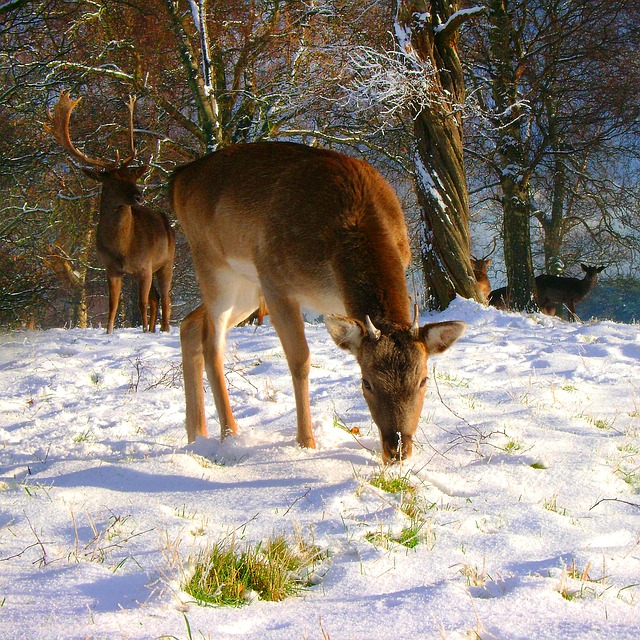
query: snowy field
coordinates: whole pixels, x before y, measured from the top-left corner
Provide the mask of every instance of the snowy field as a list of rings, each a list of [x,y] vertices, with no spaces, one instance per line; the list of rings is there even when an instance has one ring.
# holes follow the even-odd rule
[[[392,472],[408,478],[424,507],[419,542],[413,549],[388,540],[409,521],[398,505],[403,498],[370,485],[369,480],[380,471],[378,436],[359,389],[358,369],[352,357],[334,345],[322,324],[307,326],[313,360],[311,387],[317,451],[295,447],[295,412],[289,375],[277,338],[271,326],[236,328],[229,333],[228,383],[241,434],[220,444],[212,397],[207,393],[210,439],[186,446],[178,332],[145,336],[138,330],[56,330],[0,335],[0,639],[85,639],[210,638],[214,640],[487,639],[635,639],[640,638],[640,327],[606,322],[571,324],[539,315],[524,317],[458,300],[431,320],[465,319],[468,332],[448,352],[431,360],[430,381],[413,458]],[[254,544],[277,533],[291,534],[298,529],[329,554],[317,571],[315,586],[279,603],[258,600],[239,608],[199,606],[180,587],[195,551],[230,536]]]

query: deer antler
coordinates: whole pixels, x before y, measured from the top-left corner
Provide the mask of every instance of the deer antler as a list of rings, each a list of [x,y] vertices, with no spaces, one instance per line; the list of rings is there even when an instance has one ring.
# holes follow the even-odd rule
[[[45,131],[53,135],[60,145],[74,158],[85,164],[111,170],[128,165],[136,156],[136,151],[134,147],[133,129],[133,111],[136,101],[136,97],[130,96],[127,104],[129,111],[129,149],[130,155],[122,162],[117,151],[115,161],[111,162],[89,157],[75,147],[70,137],[69,125],[71,113],[82,98],[71,100],[69,91],[61,91],[59,99],[53,110],[53,114],[47,109],[48,122],[43,123]]]
[[[122,161],[122,166],[126,166],[135,159],[137,152],[134,146],[134,127],[133,118],[134,110],[137,99],[138,98],[129,94],[129,101],[127,105],[129,112],[129,149],[130,155],[126,159]]]
[[[86,164],[99,167],[113,169],[117,163],[111,163],[96,159],[90,158],[82,152],[78,150],[70,139],[69,124],[71,113],[81,99],[71,100],[69,91],[61,91],[59,99],[53,110],[53,116],[49,110],[47,110],[47,115],[49,122],[44,124],[45,131],[53,135],[61,146],[74,158]]]

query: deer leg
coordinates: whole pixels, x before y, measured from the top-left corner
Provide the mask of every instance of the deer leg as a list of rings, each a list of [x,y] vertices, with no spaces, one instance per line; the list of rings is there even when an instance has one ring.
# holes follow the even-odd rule
[[[160,298],[162,309],[161,326],[161,330],[168,332],[170,331],[171,300],[170,293],[173,271],[173,264],[169,264],[161,268],[156,274],[160,290]]]
[[[154,333],[156,328],[159,299],[158,291],[152,283],[149,293],[149,314],[150,318],[149,323],[149,331]]]
[[[203,382],[203,370],[206,369],[207,377],[213,394],[221,430],[221,441],[227,436],[237,434],[237,425],[233,415],[228,395],[224,373],[224,354],[226,342],[226,319],[219,319],[220,323],[217,327],[206,309],[205,305],[201,305],[184,319],[180,326],[180,333],[186,405],[186,429],[189,443],[194,441],[197,435],[207,436]]]
[[[152,274],[150,271],[141,273],[138,280],[138,306],[142,322],[143,333],[149,331],[148,312],[150,291],[152,286]],[[157,312],[157,302],[156,304],[156,314]]]
[[[109,307],[107,329],[107,334],[113,333],[115,318],[118,306],[121,290],[122,278],[117,276],[112,276],[107,274],[108,281],[109,303]]]
[[[194,442],[197,436],[207,437],[207,429],[205,408],[203,378],[205,359],[204,355],[208,318],[205,307],[201,305],[185,317],[180,324],[180,336],[186,407],[186,426],[188,442]]]
[[[271,299],[265,296],[272,323],[281,341],[290,370],[292,376],[297,414],[297,441],[300,446],[307,448],[315,448],[316,444],[313,434],[311,418],[308,381],[310,366],[310,354],[304,331],[304,324],[299,304],[285,298]]]

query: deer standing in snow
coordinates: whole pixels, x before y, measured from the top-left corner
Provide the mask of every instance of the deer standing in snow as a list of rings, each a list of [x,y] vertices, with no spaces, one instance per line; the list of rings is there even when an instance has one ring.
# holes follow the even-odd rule
[[[133,133],[133,113],[136,99],[131,97],[128,104],[129,114],[129,155],[121,161],[118,152],[113,162],[90,158],[75,147],[70,137],[69,126],[70,116],[80,99],[71,100],[69,92],[63,91],[52,113],[47,111],[48,121],[45,125],[45,130],[51,133],[72,158],[80,162],[84,173],[102,184],[100,203],[100,212],[96,235],[98,255],[107,272],[109,296],[109,309],[107,332],[112,334],[120,295],[123,275],[131,275],[136,279],[138,287],[138,304],[144,331],[155,331],[159,299],[162,306],[161,330],[168,331],[171,310],[170,293],[175,251],[175,234],[165,213],[143,206],[143,198],[136,181],[149,169],[145,165],[134,167],[129,166],[136,156]],[[160,290],[160,295],[152,284],[155,273]]]
[[[492,260],[488,257],[478,258],[471,256],[471,264],[478,287],[478,288],[484,297],[485,302],[487,302],[491,291],[491,287],[487,272],[488,267],[491,265]]]
[[[308,386],[310,359],[301,310],[302,306],[325,314],[325,324],[335,343],[355,355],[362,373],[362,391],[380,433],[384,462],[409,458],[425,395],[428,356],[444,352],[465,330],[462,321],[418,325],[417,308],[412,320],[405,271],[411,257],[404,215],[394,192],[378,172],[367,163],[335,152],[293,143],[263,142],[230,146],[175,170],[169,185],[173,208],[190,244],[204,303],[181,322],[181,338],[187,412],[186,428],[189,442],[207,434],[202,380],[205,367],[212,388],[223,438],[238,431],[225,384],[223,362],[226,332],[264,304],[281,341],[292,376],[297,413],[297,443],[314,449]]]
[[[604,270],[604,266],[598,267],[581,264],[581,268],[586,273],[583,279],[555,276],[543,274],[535,277],[539,308],[544,314],[552,316],[556,315],[557,304],[567,308],[570,322],[576,319],[575,311],[576,306],[591,290],[595,286],[597,274]]]

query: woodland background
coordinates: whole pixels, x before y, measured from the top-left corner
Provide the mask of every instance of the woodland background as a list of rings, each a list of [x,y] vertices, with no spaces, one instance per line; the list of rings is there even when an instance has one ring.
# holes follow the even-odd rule
[[[266,139],[290,140],[331,147],[370,160],[395,187],[404,205],[414,245],[411,285],[433,307],[447,306],[430,287],[434,266],[428,193],[418,160],[424,147],[423,121],[453,122],[463,133],[464,172],[456,184],[462,191],[461,227],[470,229],[469,247],[474,256],[492,256],[490,275],[494,287],[529,279],[542,272],[579,276],[579,262],[607,265],[599,285],[578,313],[629,321],[640,319],[640,192],[638,180],[640,161],[640,7],[635,0],[487,0],[483,2],[360,0],[191,0],[50,0],[39,2],[12,0],[0,3],[0,327],[99,326],[106,318],[106,279],[94,253],[98,190],[67,158],[41,124],[63,89],[83,98],[72,116],[71,139],[89,155],[114,159],[116,150],[126,148],[127,96],[136,95],[135,129],[140,158],[151,166],[143,181],[146,201],[169,212],[165,183],[174,167],[229,143]],[[175,321],[198,304],[198,293],[185,240],[179,230],[173,293]],[[460,68],[463,91],[449,91],[438,67]],[[136,321],[131,283],[119,322],[128,325]],[[407,56],[406,34],[421,37],[411,42],[420,56]],[[445,34],[449,49],[438,49]]]

